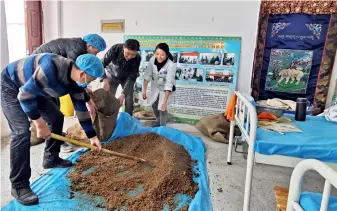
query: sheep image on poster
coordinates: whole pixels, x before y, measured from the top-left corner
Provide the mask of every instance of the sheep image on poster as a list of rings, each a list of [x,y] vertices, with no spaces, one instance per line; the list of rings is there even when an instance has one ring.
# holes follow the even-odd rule
[[[295,93],[304,94],[306,93],[307,86],[312,65],[313,51],[303,50],[277,49],[272,49],[271,51],[269,64],[266,78],[265,89],[266,90],[277,92]]]

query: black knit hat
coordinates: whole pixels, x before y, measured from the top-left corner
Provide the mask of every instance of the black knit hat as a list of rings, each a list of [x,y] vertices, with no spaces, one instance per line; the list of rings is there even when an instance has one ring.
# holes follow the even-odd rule
[[[173,57],[169,50],[169,46],[165,43],[160,43],[156,46],[156,50],[159,49],[163,50],[166,54],[170,60],[173,60]]]

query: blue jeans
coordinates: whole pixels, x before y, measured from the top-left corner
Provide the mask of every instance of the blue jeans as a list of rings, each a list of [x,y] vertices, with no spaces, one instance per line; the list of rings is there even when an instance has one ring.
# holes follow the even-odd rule
[[[20,89],[12,82],[6,70],[1,72],[1,102],[2,110],[8,122],[11,131],[10,154],[10,179],[13,188],[15,188],[29,185],[29,179],[31,175],[30,160],[30,124],[27,116],[24,112],[17,98]],[[64,119],[64,115],[60,112],[59,107],[53,98],[41,97],[37,97],[37,102],[39,111],[44,120],[46,121],[48,126],[52,133],[62,135],[62,131]],[[50,156],[58,156],[60,151],[60,146],[62,142],[52,139],[47,140],[44,155],[45,157]]]

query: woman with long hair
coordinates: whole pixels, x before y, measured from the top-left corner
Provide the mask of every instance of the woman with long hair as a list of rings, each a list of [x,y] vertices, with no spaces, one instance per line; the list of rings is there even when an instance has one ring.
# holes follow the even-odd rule
[[[151,90],[150,103],[152,106],[154,113],[156,117],[158,126],[162,126],[166,125],[167,119],[167,107],[171,102],[172,98],[172,94],[175,90],[175,83],[176,65],[173,61],[173,57],[169,50],[169,46],[165,43],[161,43],[156,46],[155,54],[150,60],[146,71],[144,75],[143,93],[142,94],[144,101],[147,97],[146,91],[149,83],[151,80]]]

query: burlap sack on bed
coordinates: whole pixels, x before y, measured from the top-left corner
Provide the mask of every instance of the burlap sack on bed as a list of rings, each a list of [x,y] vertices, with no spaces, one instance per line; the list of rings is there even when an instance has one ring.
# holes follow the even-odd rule
[[[223,113],[220,114],[206,117],[202,118],[196,126],[196,128],[206,136],[216,141],[224,143],[228,143],[230,127],[230,122],[226,120]],[[234,135],[240,135],[240,130],[237,128],[235,128],[234,133]]]

